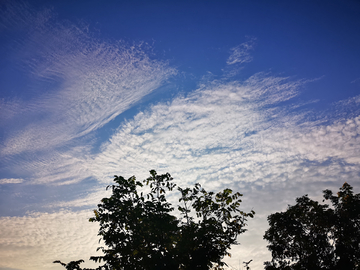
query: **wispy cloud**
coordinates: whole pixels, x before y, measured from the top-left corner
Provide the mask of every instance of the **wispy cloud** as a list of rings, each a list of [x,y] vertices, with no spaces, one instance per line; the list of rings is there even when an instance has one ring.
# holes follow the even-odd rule
[[[291,109],[278,104],[295,96],[297,88],[302,85],[302,81],[290,82],[283,78],[265,77],[257,75],[242,83],[215,83],[194,93],[188,97],[175,99],[172,103],[155,105],[149,111],[140,113],[131,121],[125,123],[103,148],[102,152],[94,160],[92,168],[98,168],[93,172],[107,172],[97,175],[97,179],[106,179],[121,167],[121,171],[130,174],[135,171],[145,171],[149,168],[161,168],[172,172],[188,182],[199,181],[206,181],[206,184],[242,181],[263,182],[295,180],[299,177],[311,176],[313,168],[319,180],[329,177],[325,170],[323,176],[319,177],[321,164],[328,162],[327,166],[337,171],[336,176],[346,167],[339,165],[346,163],[351,174],[356,174],[359,161],[359,117],[338,120],[330,124],[322,123],[321,119],[317,121],[307,120],[308,113],[304,110],[299,114],[291,113]],[[309,180],[315,178],[314,174]]]
[[[24,182],[24,179],[18,178],[2,178],[4,179],[0,179],[0,185],[3,184],[16,184]]]
[[[251,62],[253,58],[252,57],[250,52],[254,49],[256,38],[252,37],[247,39],[249,40],[231,49],[231,54],[226,63],[229,65],[232,65],[237,63],[241,64],[244,63]]]
[[[245,209],[254,209],[259,217],[249,225],[255,228],[246,233],[245,247],[240,249],[257,260],[255,264],[260,270],[266,251],[262,236],[267,227],[266,216],[272,212],[283,210],[289,204],[293,204],[296,197],[309,194],[317,199],[321,199],[321,191],[327,188],[338,189],[346,180],[358,189],[360,184],[356,181],[360,172],[360,145],[359,141],[360,127],[360,116],[350,116],[332,119],[312,116],[313,112],[301,107],[291,105],[291,101],[306,82],[270,76],[266,74],[258,74],[243,82],[211,82],[188,96],[176,98],[170,103],[160,103],[141,113],[122,125],[107,143],[103,145],[102,150],[90,163],[96,178],[107,183],[114,173],[129,176],[135,173],[141,179],[145,178],[149,168],[154,168],[161,172],[170,172],[180,186],[187,186],[200,181],[207,189],[216,190],[227,187],[243,192],[245,196],[243,205]],[[249,251],[249,245],[254,247],[258,252]],[[231,262],[236,262],[239,255],[235,255]]]
[[[16,44],[14,54],[19,65],[25,73],[31,74],[33,81],[33,85],[29,85],[29,91],[33,91],[35,97],[30,100],[22,100],[18,98],[8,97],[1,100],[1,122],[7,130],[6,136],[0,151],[3,160],[8,163],[19,162],[14,160],[22,160],[26,163],[30,160],[33,165],[37,160],[38,166],[45,161],[38,157],[50,152],[54,154],[49,157],[49,162],[57,162],[59,158],[69,161],[67,152],[60,149],[74,144],[74,140],[81,138],[100,128],[160,86],[168,78],[175,73],[174,69],[167,67],[166,63],[150,59],[144,50],[144,44],[127,45],[120,42],[108,43],[99,41],[90,34],[85,26],[80,26],[65,22],[59,22],[54,19],[54,15],[49,9],[37,14],[25,5],[10,5],[3,14],[1,25],[4,31],[24,31],[21,40],[11,41]],[[78,146],[80,141],[75,141]]]
[[[358,83],[356,84],[360,83],[360,78],[358,78],[350,82],[353,83]]]
[[[140,179],[144,179],[151,168],[157,169],[160,173],[168,171],[172,174],[179,185],[186,186],[198,181],[208,189],[216,190],[227,187],[244,193],[243,209],[254,209],[257,213],[256,219],[249,224],[249,231],[238,240],[244,245],[233,248],[233,256],[228,263],[237,265],[238,259],[254,259],[254,267],[261,268],[264,257],[268,256],[262,236],[267,227],[266,216],[273,211],[283,210],[287,204],[293,204],[296,197],[308,193],[319,200],[322,189],[329,188],[336,190],[345,180],[359,189],[358,183],[352,183],[352,179],[358,179],[360,165],[359,152],[360,117],[351,115],[331,120],[320,117],[314,118],[309,111],[291,105],[291,100],[295,97],[306,82],[271,76],[267,74],[257,74],[244,82],[212,81],[187,96],[179,97],[168,103],[159,103],[140,113],[120,126],[107,142],[102,145],[98,154],[85,154],[75,148],[61,159],[53,161],[59,166],[59,171],[50,166],[47,177],[52,174],[60,180],[66,175],[77,175],[76,170],[83,170],[103,183],[110,183],[114,173],[128,177],[134,174]],[[71,202],[59,202],[53,206],[64,207],[94,206],[105,194],[103,190],[97,190],[85,197]],[[70,250],[62,251],[64,260],[83,258],[81,254],[71,257]],[[83,254],[93,254],[95,247],[86,249]],[[63,241],[59,237],[53,241],[58,242],[60,246]],[[74,242],[81,244],[83,240],[78,239]],[[18,226],[16,221],[8,221]],[[47,179],[44,175],[38,179]],[[78,163],[72,162],[77,157]],[[343,101],[347,104],[352,101]]]

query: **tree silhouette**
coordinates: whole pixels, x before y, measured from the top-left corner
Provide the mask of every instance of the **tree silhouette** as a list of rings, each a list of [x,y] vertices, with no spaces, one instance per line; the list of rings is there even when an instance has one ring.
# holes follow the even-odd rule
[[[254,212],[245,213],[239,209],[242,193],[234,193],[229,189],[225,189],[217,194],[205,191],[200,184],[195,184],[194,188],[177,189],[180,193],[178,215],[174,215],[174,208],[167,200],[166,195],[176,187],[169,173],[159,175],[153,170],[149,172],[152,175],[141,183],[134,176],[127,179],[115,176],[115,184],[107,187],[112,189],[111,197],[102,199],[98,207],[94,212],[95,216],[90,218],[90,222],[99,222],[100,226],[99,233],[105,245],[97,248],[103,252],[103,256],[94,256],[89,259],[104,264],[96,269],[108,270],[112,269],[121,270],[199,269],[222,269],[226,265],[222,260],[224,256],[230,255],[228,251],[232,244],[237,244],[236,240],[238,235],[246,231],[244,227],[248,217],[253,217]],[[80,269],[81,260],[67,264],[57,261],[69,270]]]
[[[337,195],[333,195],[332,191],[328,190],[323,191],[324,201],[329,200],[332,206],[321,204],[308,198],[307,195],[296,199],[296,205],[290,207],[284,212],[272,214],[267,218],[270,226],[263,237],[269,242],[268,248],[272,254],[272,261],[265,263],[265,270],[282,269],[290,270],[295,269],[327,269],[331,270],[340,269],[360,269],[360,194],[353,194],[352,188],[349,184],[344,183]]]
[[[250,270],[249,264],[253,261],[251,260],[247,262],[244,261],[243,264],[245,265],[246,269],[246,270]]]

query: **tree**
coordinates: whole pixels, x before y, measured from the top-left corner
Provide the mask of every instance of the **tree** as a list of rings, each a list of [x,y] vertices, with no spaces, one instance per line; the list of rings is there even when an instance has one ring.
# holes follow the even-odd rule
[[[243,264],[245,265],[246,269],[246,270],[250,270],[249,264],[253,261],[251,260],[247,262],[244,261]]]
[[[174,207],[167,200],[166,195],[174,190],[176,185],[172,182],[173,178],[167,173],[160,176],[154,170],[150,171],[151,176],[142,182],[137,181],[135,176],[126,179],[120,176],[114,178],[115,184],[108,186],[112,191],[112,195],[108,198],[104,198],[94,212],[95,216],[90,218],[90,222],[99,222],[100,226],[98,235],[102,238],[104,245],[97,249],[103,252],[103,256],[94,256],[89,259],[105,263],[96,269],[111,270],[150,270],[173,269],[222,269],[225,264],[222,260],[226,255],[230,255],[228,251],[232,244],[237,244],[236,240],[238,235],[246,231],[244,228],[248,217],[253,217],[254,211],[247,213],[239,210],[242,194],[237,192],[233,194],[231,189],[225,189],[217,194],[205,191],[200,184],[195,184],[194,188],[177,189],[180,193],[178,215],[174,214]],[[67,264],[57,261],[69,270],[80,269],[81,260]]]
[[[58,263],[65,267],[68,270],[81,270],[80,265],[80,264],[85,261],[84,260],[72,261],[67,264],[64,263],[58,260],[57,260],[52,263]]]
[[[360,269],[360,194],[353,194],[352,188],[349,184],[344,183],[337,195],[333,195],[332,191],[328,190],[323,191],[324,201],[329,200],[332,206],[321,204],[308,198],[307,195],[296,199],[296,205],[290,207],[284,212],[272,214],[268,217],[270,227],[265,233],[264,237],[269,243],[268,248],[272,254],[272,261],[265,263],[265,270],[282,269],[286,270],[305,269],[324,269],[335,270],[345,269],[349,270],[356,269]]]

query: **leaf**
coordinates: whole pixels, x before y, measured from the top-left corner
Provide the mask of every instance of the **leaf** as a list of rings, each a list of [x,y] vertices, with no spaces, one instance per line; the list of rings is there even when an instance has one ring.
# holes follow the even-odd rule
[[[173,205],[167,201],[167,197],[176,185],[170,181],[174,180],[169,173],[158,175],[155,170],[150,170],[150,177],[140,182],[133,176],[127,179],[121,176],[114,176],[114,185],[107,186],[112,188],[112,195],[108,198],[103,198],[89,221],[94,222],[99,222],[99,230],[98,234],[101,238],[103,245],[97,249],[103,252],[104,256],[90,256],[91,261],[105,263],[97,270],[124,269],[209,269],[211,265],[218,265],[218,269],[225,264],[220,260],[225,256],[230,256],[229,248],[236,243],[237,236],[245,231],[246,217],[253,217],[254,212],[246,213],[240,211],[237,199],[241,194],[237,192],[233,194],[231,189],[225,189],[219,193],[208,192],[197,183],[192,187],[183,188],[179,187],[175,190],[180,192],[179,204],[177,208],[180,213],[175,213]],[[80,269],[76,262],[71,267],[78,267],[73,269]],[[142,192],[137,192],[140,187]]]

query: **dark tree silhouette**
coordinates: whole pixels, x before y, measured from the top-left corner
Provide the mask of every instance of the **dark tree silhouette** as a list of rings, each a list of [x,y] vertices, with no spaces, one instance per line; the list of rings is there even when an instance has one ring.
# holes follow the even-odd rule
[[[115,176],[115,184],[107,187],[112,189],[111,197],[103,199],[94,212],[95,216],[90,218],[90,222],[99,222],[100,226],[98,235],[102,238],[104,246],[97,248],[103,252],[103,256],[94,256],[89,259],[104,264],[96,269],[103,270],[150,270],[173,269],[222,269],[226,265],[222,260],[224,256],[230,255],[228,251],[232,244],[237,244],[236,240],[238,235],[246,231],[244,227],[248,217],[253,217],[254,212],[245,213],[239,209],[242,194],[238,193],[233,194],[231,189],[226,189],[219,193],[207,192],[198,183],[193,188],[177,189],[180,193],[179,215],[173,215],[174,208],[166,199],[167,193],[173,191],[176,186],[172,181],[170,174],[157,175],[155,170],[150,171],[151,176],[141,183],[134,176],[127,179]],[[80,269],[81,260],[67,264],[57,261],[69,270]]]
[[[272,254],[272,261],[265,263],[265,270],[282,269],[286,270],[305,269],[323,269],[336,270],[345,269],[349,270],[360,269],[360,194],[353,194],[352,188],[349,184],[344,183],[337,195],[333,195],[332,191],[328,190],[323,191],[324,201],[329,200],[332,206],[321,204],[308,198],[307,195],[296,199],[296,205],[288,207],[287,211],[270,215],[268,219],[270,227],[265,233],[264,237],[269,243],[268,248]]]
[[[58,260],[57,260],[52,263],[58,263],[65,267],[68,270],[81,270],[80,265],[80,264],[85,261],[84,260],[72,261],[67,264],[64,263]]]
[[[251,260],[247,262],[244,261],[243,264],[245,265],[246,269],[246,270],[250,270],[249,264],[253,261]]]

